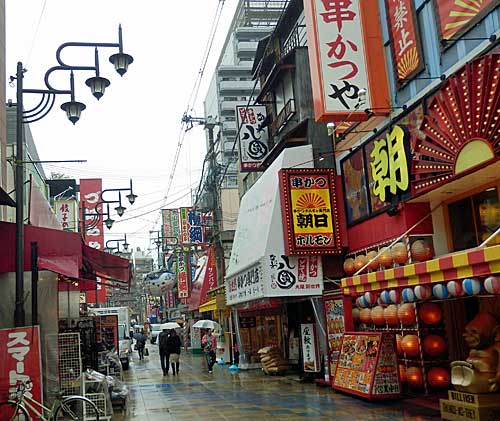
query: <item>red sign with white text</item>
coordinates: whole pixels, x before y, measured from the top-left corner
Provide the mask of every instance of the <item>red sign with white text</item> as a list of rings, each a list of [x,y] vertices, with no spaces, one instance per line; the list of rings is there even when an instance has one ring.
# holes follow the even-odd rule
[[[30,382],[30,388],[25,394],[42,403],[41,366],[40,341],[38,325],[33,327],[29,327],[6,329],[0,329],[0,365],[0,401],[7,400],[9,394],[15,393],[17,385],[21,382]],[[8,419],[8,415],[2,412],[4,406],[0,406],[0,419]],[[30,410],[31,417],[36,416]]]
[[[93,248],[100,250],[104,250],[104,229],[102,215],[102,205],[101,201],[102,183],[102,179],[80,179],[80,200],[82,212],[81,219],[85,232],[85,244]],[[97,292],[97,301],[100,303],[106,303],[106,290],[104,285],[98,282],[101,280],[98,277]],[[96,295],[95,291],[87,291],[87,303],[96,303]],[[83,209],[85,206],[85,219],[83,215]]]

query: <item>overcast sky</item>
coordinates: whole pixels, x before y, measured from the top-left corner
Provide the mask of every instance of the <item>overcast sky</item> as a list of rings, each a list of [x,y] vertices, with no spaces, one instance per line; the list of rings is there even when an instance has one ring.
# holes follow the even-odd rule
[[[17,61],[21,61],[27,70],[24,80],[25,88],[42,89],[45,72],[56,64],[55,53],[60,44],[72,41],[118,43],[118,23],[123,25],[124,52],[134,56],[134,62],[122,79],[114,70],[108,58],[118,50],[110,48],[100,49],[101,76],[108,78],[111,84],[99,102],[93,97],[84,82],[92,72],[80,72],[75,80],[76,99],[88,105],[75,127],[68,121],[59,104],[70,99],[60,95],[53,110],[42,120],[30,125],[41,160],[88,160],[81,164],[44,164],[45,173],[62,172],[73,178],[103,178],[104,188],[125,188],[133,177],[135,193],[139,196],[134,206],[128,207],[123,218],[136,218],[115,224],[105,239],[120,238],[124,232],[133,246],[148,247],[148,235],[159,215],[158,209],[165,203],[169,207],[190,206],[190,188],[197,188],[206,149],[204,132],[201,126],[193,128],[185,137],[179,161],[168,197],[164,199],[180,134],[180,120],[188,104],[201,65],[209,34],[220,0],[84,0],[6,0],[6,22],[7,78],[15,74]],[[203,102],[238,0],[226,0],[215,39],[192,115],[203,116]],[[80,48],[66,49],[62,59],[70,65],[93,65],[93,49]],[[68,89],[69,83],[67,73],[50,79],[55,88]],[[7,86],[7,99],[15,100],[15,88]],[[25,110],[38,99],[25,95]],[[135,216],[154,210],[145,216]]]

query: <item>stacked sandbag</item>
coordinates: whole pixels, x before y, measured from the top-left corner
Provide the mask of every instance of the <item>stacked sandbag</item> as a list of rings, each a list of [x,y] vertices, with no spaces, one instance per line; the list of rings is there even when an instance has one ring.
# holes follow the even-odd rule
[[[263,370],[267,374],[282,374],[288,369],[288,365],[283,359],[281,352],[278,348],[274,347],[264,347],[258,351],[260,358]]]

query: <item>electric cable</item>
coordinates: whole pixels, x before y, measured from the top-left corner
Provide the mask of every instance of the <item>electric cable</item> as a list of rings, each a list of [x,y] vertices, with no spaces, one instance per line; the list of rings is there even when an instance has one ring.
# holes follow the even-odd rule
[[[35,42],[37,38],[40,27],[41,22],[45,9],[48,0],[44,0],[38,21],[36,27],[29,51],[25,61],[25,67],[28,68],[29,63],[34,48]]]

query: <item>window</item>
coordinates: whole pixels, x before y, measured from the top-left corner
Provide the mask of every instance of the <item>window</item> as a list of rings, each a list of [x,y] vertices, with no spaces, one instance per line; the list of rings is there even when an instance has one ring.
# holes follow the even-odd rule
[[[290,99],[293,99],[294,95],[293,90],[292,72],[286,72],[281,81],[277,85],[276,89],[274,93],[276,110],[276,115],[279,115],[282,110]]]
[[[453,251],[458,251],[478,246],[492,234],[500,225],[500,206],[498,196],[498,192],[496,187],[490,187],[478,193],[463,199],[459,200],[448,205],[448,212],[450,224],[451,236]],[[494,238],[489,243],[489,245],[500,243],[500,238]]]

